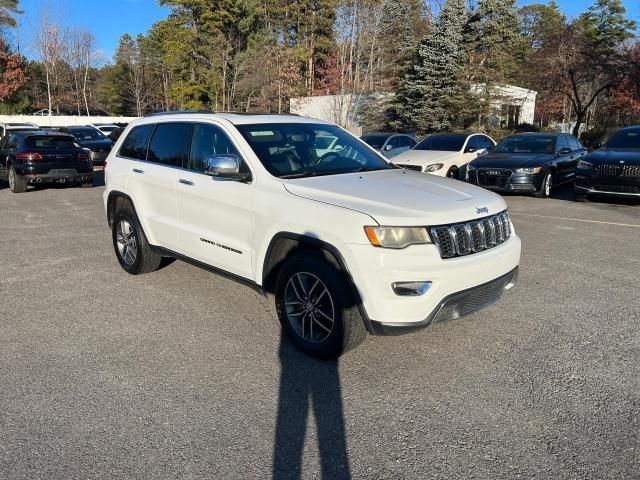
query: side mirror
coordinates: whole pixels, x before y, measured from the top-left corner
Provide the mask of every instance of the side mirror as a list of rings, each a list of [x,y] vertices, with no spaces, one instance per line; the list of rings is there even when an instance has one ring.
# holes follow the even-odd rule
[[[477,151],[478,149],[474,147],[468,147],[465,149],[465,153],[473,153]]]
[[[557,152],[561,155],[566,155],[572,153],[573,151],[572,149],[568,147],[565,147],[559,150],[561,151]]]
[[[388,145],[385,145],[383,150],[385,151],[389,151],[392,150],[393,146],[390,144],[386,144]]]
[[[213,155],[207,158],[204,173],[217,179],[226,180],[245,181],[249,179],[249,174],[243,173],[240,172],[241,159],[236,155],[230,154],[222,154],[220,155]]]

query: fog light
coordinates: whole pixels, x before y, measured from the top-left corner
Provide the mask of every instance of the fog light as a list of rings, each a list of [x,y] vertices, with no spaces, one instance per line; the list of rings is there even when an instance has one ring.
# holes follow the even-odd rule
[[[401,296],[420,296],[427,292],[431,285],[431,281],[425,281],[421,282],[396,282],[392,284],[392,288],[395,294]]]

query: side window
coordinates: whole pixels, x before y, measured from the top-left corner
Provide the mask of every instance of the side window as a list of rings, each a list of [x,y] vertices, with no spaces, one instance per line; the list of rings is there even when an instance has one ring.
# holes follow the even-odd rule
[[[580,150],[582,147],[579,142],[575,137],[571,136],[567,137],[569,141],[569,147],[574,151]]]
[[[413,138],[409,137],[410,148],[416,147],[415,146],[417,143],[417,141]]]
[[[203,172],[208,158],[215,155],[222,155],[231,154],[240,156],[236,148],[223,131],[219,127],[209,124],[196,124],[194,132],[190,158],[186,167],[192,170]]]
[[[148,161],[164,165],[181,167],[188,162],[194,124],[185,122],[176,123],[159,123],[154,131],[153,136],[149,145]]]
[[[138,160],[146,160],[147,148],[149,140],[155,126],[154,124],[148,124],[133,128],[126,137],[118,153],[119,156],[125,157]]]
[[[392,149],[398,148],[399,146],[399,137],[397,136],[393,136],[387,141],[387,145],[386,149],[390,145]]]
[[[493,148],[495,145],[489,137],[483,135],[477,136],[480,140],[480,148],[484,148],[486,149]]]
[[[2,148],[11,149],[15,149],[17,148],[18,140],[18,136],[14,134],[9,134],[5,139],[5,143]]]
[[[558,138],[556,148],[556,152],[560,152],[563,148],[570,148],[569,144],[565,135],[560,135]]]
[[[399,136],[401,137],[397,137],[399,142],[399,146],[402,147],[409,147],[409,148],[413,146],[413,143],[411,142],[411,138],[407,136]]]
[[[480,140],[480,136],[476,135],[470,137],[468,141],[466,146],[465,151],[467,151],[471,148],[477,150],[481,148],[482,148]]]

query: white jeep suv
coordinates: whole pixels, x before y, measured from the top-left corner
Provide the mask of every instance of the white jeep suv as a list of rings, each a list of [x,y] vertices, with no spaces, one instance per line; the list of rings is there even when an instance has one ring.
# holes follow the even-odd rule
[[[255,115],[197,112],[174,112],[149,116],[131,123],[108,155],[104,201],[116,256],[122,268],[133,275],[157,270],[163,256],[179,258],[249,283],[274,296],[277,313],[284,329],[299,348],[315,357],[334,358],[359,344],[367,334],[398,334],[466,315],[494,302],[516,282],[521,246],[500,196],[472,185],[397,168],[366,144],[332,123],[290,115]]]

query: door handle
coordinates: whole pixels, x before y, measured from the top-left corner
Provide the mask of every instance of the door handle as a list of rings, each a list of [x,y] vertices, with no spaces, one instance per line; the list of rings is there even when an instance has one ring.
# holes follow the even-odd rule
[[[193,181],[186,179],[181,178],[180,180],[179,178],[179,183],[191,186],[194,185]]]
[[[144,172],[144,170],[138,168],[134,168],[131,170],[135,173],[143,174]]]

